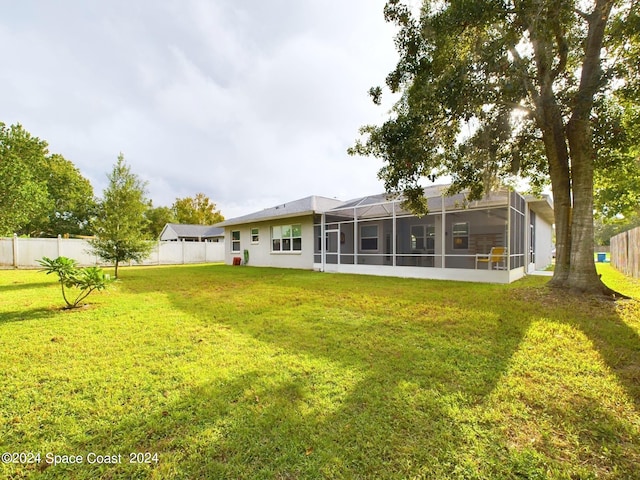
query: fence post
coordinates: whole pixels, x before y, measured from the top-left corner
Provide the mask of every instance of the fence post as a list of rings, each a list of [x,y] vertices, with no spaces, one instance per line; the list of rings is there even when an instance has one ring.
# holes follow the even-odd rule
[[[62,238],[60,234],[58,234],[57,239],[57,256],[59,257],[61,256],[62,246]]]
[[[630,276],[633,275],[632,268],[632,255],[633,255],[630,243],[630,230],[624,232],[625,238],[626,254],[626,258],[625,273]]]
[[[18,268],[19,267],[18,262],[18,237],[16,233],[14,233],[13,238],[13,264],[14,268]]]
[[[182,242],[182,263],[184,266],[185,262],[185,241],[183,237]]]

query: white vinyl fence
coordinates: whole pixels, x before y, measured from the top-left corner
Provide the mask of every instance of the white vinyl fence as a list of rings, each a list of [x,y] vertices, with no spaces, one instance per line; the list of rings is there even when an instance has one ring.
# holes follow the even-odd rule
[[[45,256],[51,258],[62,256],[74,259],[82,266],[103,265],[108,265],[95,256],[89,253],[91,247],[86,240],[57,238],[22,238],[15,236],[11,238],[0,238],[0,267],[28,268],[39,267],[38,260]],[[225,254],[223,242],[172,242],[158,241],[149,256],[138,265],[158,265],[224,262]]]

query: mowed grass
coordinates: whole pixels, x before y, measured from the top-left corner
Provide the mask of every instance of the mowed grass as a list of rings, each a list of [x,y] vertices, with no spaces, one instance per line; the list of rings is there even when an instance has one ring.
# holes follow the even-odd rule
[[[545,277],[530,277],[508,286],[325,274],[305,271],[213,265],[122,269],[116,288],[91,295],[87,308],[64,312],[56,279],[34,271],[0,271],[0,452],[40,452],[40,464],[0,464],[1,478],[340,479],[640,478],[640,283],[623,277],[608,265],[598,265],[608,284],[635,299],[618,302],[576,299],[547,290]],[[47,455],[81,455],[82,464],[47,464]],[[90,464],[91,454],[119,456],[117,464]],[[151,463],[130,464],[130,453],[158,454],[140,458]]]

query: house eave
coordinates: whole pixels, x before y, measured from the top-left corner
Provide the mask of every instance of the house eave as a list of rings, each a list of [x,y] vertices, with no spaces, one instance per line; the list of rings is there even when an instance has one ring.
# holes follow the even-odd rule
[[[300,217],[313,215],[320,212],[309,210],[310,211],[293,212],[277,215],[273,215],[256,218],[237,218],[215,224],[214,226],[224,228],[242,225],[257,224],[257,223],[268,222],[276,220],[286,219]]]
[[[555,222],[553,201],[549,195],[544,195],[541,197],[537,197],[529,196],[525,198],[531,210],[550,224],[554,224]]]

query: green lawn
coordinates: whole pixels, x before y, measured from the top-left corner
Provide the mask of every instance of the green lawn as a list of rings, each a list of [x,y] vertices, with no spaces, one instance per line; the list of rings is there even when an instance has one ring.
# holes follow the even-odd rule
[[[636,299],[620,302],[577,300],[547,290],[544,277],[530,277],[508,286],[325,274],[303,271],[214,265],[121,269],[121,280],[111,290],[92,294],[86,308],[65,312],[56,279],[34,271],[0,271],[0,452],[40,452],[40,464],[0,464],[0,478],[182,478],[279,479],[370,478],[374,479],[640,478],[640,283],[621,276],[607,264],[597,266],[610,286]],[[81,456],[82,464],[48,464],[53,455]],[[148,452],[148,464],[129,464],[131,453]],[[122,463],[96,465],[97,454]]]

